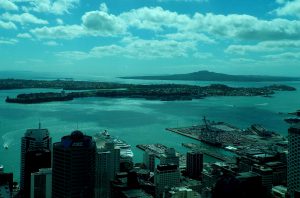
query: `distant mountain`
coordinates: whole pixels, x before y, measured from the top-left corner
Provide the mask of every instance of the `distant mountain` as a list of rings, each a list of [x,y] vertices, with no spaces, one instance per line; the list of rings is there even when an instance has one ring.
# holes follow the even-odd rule
[[[131,79],[152,80],[176,80],[195,81],[225,81],[252,82],[273,81],[300,81],[300,77],[290,77],[276,76],[254,75],[233,75],[218,73],[206,71],[199,71],[197,72],[196,72],[184,74],[164,75],[160,76],[137,76],[125,77],[121,77],[119,78],[126,79]]]

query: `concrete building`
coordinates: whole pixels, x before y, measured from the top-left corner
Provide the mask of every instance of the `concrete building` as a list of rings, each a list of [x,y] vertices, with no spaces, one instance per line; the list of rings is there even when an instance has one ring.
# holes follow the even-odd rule
[[[33,173],[31,173],[31,190],[30,197],[33,198],[52,198],[52,169],[50,168],[43,168],[45,169],[40,169],[39,172]]]
[[[259,174],[261,176],[262,188],[262,192],[268,197],[270,196],[273,184],[273,170],[271,168],[260,166],[254,166],[252,170],[252,172]]]
[[[198,194],[191,189],[184,187],[175,187],[173,188],[169,191],[165,197],[168,198],[196,198],[194,197]]]
[[[300,191],[300,140],[300,124],[297,124],[289,128],[288,133],[288,142],[289,140],[288,147],[288,161],[287,166],[288,164],[287,175],[287,183],[288,191],[289,195],[293,198],[295,193]]]
[[[53,170],[52,185],[52,196],[56,198],[78,198],[82,197],[89,198],[94,197],[94,191],[95,167],[96,145],[91,136],[85,136],[82,132],[78,131],[74,131],[69,135],[62,137],[60,142],[53,143],[53,165],[52,172]]]
[[[30,196],[30,185],[31,173],[36,172],[41,168],[51,168],[51,152],[52,140],[47,129],[42,129],[40,123],[38,129],[28,129],[25,133],[21,140],[21,154],[20,187],[21,193],[24,197],[29,198]]]
[[[195,151],[189,151],[191,152],[187,152],[186,163],[186,167],[187,175],[191,178],[196,179],[200,179],[202,174],[203,168],[203,153]]]
[[[106,142],[104,147],[102,149],[102,147],[97,149],[96,158],[96,162],[95,183],[95,196],[96,198],[107,197],[107,198],[111,197],[111,193],[110,195],[111,189],[110,184],[112,180],[113,180],[120,169],[120,149],[115,147],[113,143],[114,142]]]
[[[179,168],[179,156],[176,155],[176,152],[174,148],[168,148],[165,152],[165,154],[161,157],[160,162],[161,165],[174,164],[178,166]]]
[[[157,198],[163,197],[163,193],[165,192],[165,187],[178,187],[180,184],[180,171],[177,165],[172,164],[170,165],[158,165],[154,175],[155,193]]]
[[[155,154],[150,151],[145,151],[143,155],[143,161],[147,169],[148,169],[152,172],[154,172],[155,168],[155,158],[156,158]]]

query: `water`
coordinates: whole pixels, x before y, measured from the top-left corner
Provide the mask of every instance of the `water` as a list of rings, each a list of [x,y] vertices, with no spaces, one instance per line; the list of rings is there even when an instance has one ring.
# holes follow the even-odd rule
[[[10,90],[0,91],[0,145],[9,144],[9,149],[0,148],[0,164],[4,165],[6,171],[13,171],[15,179],[19,179],[20,149],[20,139],[27,128],[37,128],[39,120],[42,122],[42,126],[49,129],[55,143],[64,135],[69,134],[77,128],[88,135],[92,135],[107,128],[110,133],[123,139],[132,145],[133,151],[135,155],[135,162],[142,161],[142,152],[134,146],[138,144],[157,143],[161,143],[174,148],[183,153],[188,151],[180,145],[184,142],[199,143],[198,141],[194,140],[166,131],[164,128],[182,126],[189,126],[201,123],[202,116],[205,116],[211,120],[228,122],[244,129],[254,123],[258,123],[283,135],[286,135],[288,126],[283,120],[287,115],[279,114],[279,112],[292,112],[300,108],[300,82],[283,83],[288,84],[297,88],[298,90],[294,92],[280,92],[276,94],[272,98],[258,97],[211,97],[199,100],[187,101],[150,101],[139,99],[83,98],[65,102],[55,102],[40,104],[25,105],[4,103],[6,96],[15,96],[19,93],[30,92],[53,91],[61,91],[59,90],[40,89]],[[232,86],[264,86],[273,83],[225,83]],[[197,84],[201,85],[210,84],[207,82],[186,82],[190,84]],[[144,83],[157,83],[162,81],[148,81]],[[206,158],[207,162],[212,159]],[[134,82],[130,80],[126,82]],[[182,81],[178,83],[186,83]]]

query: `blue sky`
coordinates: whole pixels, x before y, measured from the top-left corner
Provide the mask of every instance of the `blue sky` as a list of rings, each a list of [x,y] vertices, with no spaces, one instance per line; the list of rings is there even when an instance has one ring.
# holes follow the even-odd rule
[[[141,75],[177,73],[183,73],[204,70],[234,74],[256,74],[300,76],[300,0],[132,0],[84,1],[80,0],[0,0],[0,70],[50,72],[65,74],[88,74],[108,76]]]

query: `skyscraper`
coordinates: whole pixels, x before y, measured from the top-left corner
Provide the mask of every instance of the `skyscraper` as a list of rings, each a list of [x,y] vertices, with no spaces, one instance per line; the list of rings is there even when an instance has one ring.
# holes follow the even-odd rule
[[[148,169],[152,172],[154,172],[155,168],[155,156],[156,158],[155,154],[148,150],[146,150],[143,155],[143,161],[147,169]]]
[[[52,180],[52,196],[56,198],[63,198],[67,197],[72,198],[89,198],[94,196],[94,179],[95,167],[96,145],[91,136],[85,136],[82,132],[78,131],[74,131],[69,135],[62,137],[60,142],[54,143],[53,148],[53,157]]]
[[[180,171],[177,165],[172,164],[170,165],[158,165],[156,170],[155,171],[154,177],[155,191],[156,197],[163,197],[163,194],[165,190],[165,187],[175,187],[179,186],[180,182]]]
[[[201,178],[201,176],[203,168],[203,153],[202,153],[198,151],[189,151],[191,152],[187,152],[186,164],[186,168],[187,174],[190,178],[199,179]]]
[[[295,192],[299,192],[300,190],[300,139],[300,124],[297,124],[289,128],[288,133],[288,165],[287,178],[287,182],[288,192],[292,198],[294,197]]]
[[[40,169],[39,172],[33,173],[31,175],[31,192],[30,194],[31,198],[52,198],[52,169],[50,168],[46,168],[44,169]]]
[[[51,138],[47,129],[42,129],[40,123],[38,129],[28,129],[25,133],[21,140],[21,164],[20,189],[23,197],[30,197],[30,185],[31,173],[36,172],[41,168],[51,168],[51,142],[52,144]]]
[[[96,163],[95,184],[95,197],[98,198],[105,197],[109,198],[110,196],[110,181],[112,181],[115,177],[116,173],[119,171],[120,167],[120,149],[115,147],[114,143],[109,141],[105,143],[104,147],[97,147],[96,159]]]

